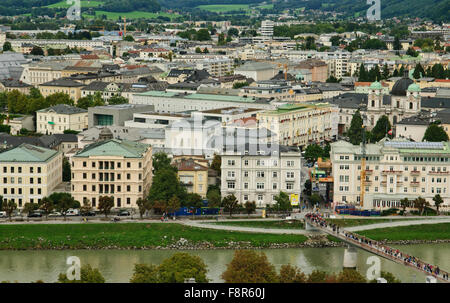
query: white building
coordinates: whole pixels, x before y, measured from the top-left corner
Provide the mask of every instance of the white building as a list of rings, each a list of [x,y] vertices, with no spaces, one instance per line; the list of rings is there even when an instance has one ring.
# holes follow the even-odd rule
[[[365,149],[366,167],[361,167],[362,147],[343,141],[339,141],[331,144],[331,157],[334,182],[334,203],[355,204],[360,204],[361,190],[361,168],[365,173],[363,209],[377,209],[400,208],[400,200],[406,198],[413,200],[420,196],[434,206],[433,198],[437,193],[445,200],[440,209],[448,209],[450,205],[450,184],[449,180],[450,166],[450,149],[449,142],[411,142],[403,139],[388,140],[384,139],[375,144],[367,144]]]
[[[296,147],[290,147],[275,145],[246,145],[244,146],[237,146],[237,150],[225,150],[221,155],[222,159],[221,172],[221,193],[222,197],[232,194],[236,195],[237,200],[242,204],[248,201],[255,201],[258,208],[276,203],[275,197],[282,191],[290,195],[295,195],[299,199],[301,191],[301,155],[300,150]]]
[[[262,36],[271,37],[273,36],[274,28],[275,23],[273,21],[269,20],[265,20],[261,22],[260,32]]]

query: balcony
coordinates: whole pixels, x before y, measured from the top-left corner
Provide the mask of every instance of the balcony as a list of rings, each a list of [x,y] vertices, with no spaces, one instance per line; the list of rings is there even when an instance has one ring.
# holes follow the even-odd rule
[[[383,186],[387,186],[387,181],[381,181],[381,185]]]
[[[410,172],[412,176],[413,175],[420,175],[420,171],[416,170],[414,170]]]
[[[427,173],[431,174],[436,175],[448,175],[449,172],[447,171],[430,171]]]
[[[382,175],[395,174],[401,174],[404,172],[402,171],[387,170],[383,170],[381,173]]]
[[[420,182],[416,181],[412,181],[411,183],[410,181],[410,186],[414,186],[415,187],[420,186]]]
[[[185,186],[193,186],[193,182],[191,181],[181,181],[181,184]]]
[[[233,181],[237,178],[234,176],[227,176],[226,179],[228,181]]]
[[[366,168],[365,172],[367,175],[371,175],[373,172],[373,170],[367,170]]]

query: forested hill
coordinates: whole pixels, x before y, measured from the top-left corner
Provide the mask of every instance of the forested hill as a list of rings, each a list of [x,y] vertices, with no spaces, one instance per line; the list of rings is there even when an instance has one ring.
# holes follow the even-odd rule
[[[429,18],[437,21],[450,22],[450,0],[381,0],[381,19],[389,19],[395,17],[412,17]],[[368,9],[371,5],[368,5],[366,0],[289,0],[276,2],[275,7],[279,9],[288,8],[301,8],[328,11],[333,11],[341,13],[346,16],[351,17],[356,17],[358,16],[365,17]]]
[[[273,1],[267,0],[90,0],[93,2],[99,3],[96,9],[111,12],[128,12],[137,11],[156,12],[162,9],[192,9],[200,5],[235,4],[255,4],[263,2],[274,4],[274,12],[280,12],[285,9],[291,9],[304,8],[307,10],[314,10],[333,11],[342,13],[344,17],[365,17],[367,10],[370,6],[366,2],[366,0],[277,0]],[[389,19],[395,17],[412,17],[429,18],[435,21],[446,22],[450,22],[450,0],[381,0],[381,15],[382,19]],[[26,14],[38,11],[38,15],[42,15],[53,9],[52,4],[66,2],[65,0],[0,0],[0,15],[6,16]],[[89,0],[82,0],[82,5],[87,2]]]

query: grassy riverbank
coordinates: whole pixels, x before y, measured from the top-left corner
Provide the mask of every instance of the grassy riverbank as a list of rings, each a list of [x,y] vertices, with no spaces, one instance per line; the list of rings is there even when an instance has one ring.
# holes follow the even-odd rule
[[[442,223],[438,224],[429,224],[406,226],[402,226],[369,230],[356,232],[359,234],[375,240],[402,241],[402,240],[413,241],[415,240],[420,241],[449,240],[450,238],[450,223]]]
[[[26,224],[0,225],[0,249],[92,249],[115,248],[188,248],[194,247],[199,248],[220,248],[235,247],[239,242],[251,247],[270,247],[275,244],[283,244],[300,245],[306,241],[307,237],[300,235],[284,235],[236,232],[195,228],[173,223],[122,223],[118,224],[110,223],[89,223],[87,224]]]
[[[304,227],[303,222],[297,220],[293,221],[279,220],[281,221],[241,221],[219,222],[209,223],[211,224],[232,226],[247,227],[255,228],[276,229],[303,229]]]
[[[338,225],[342,227],[350,227],[357,226],[374,224],[381,223],[395,222],[406,221],[421,220],[420,218],[416,218],[388,219],[358,219],[350,218],[352,219],[326,219],[329,223]]]

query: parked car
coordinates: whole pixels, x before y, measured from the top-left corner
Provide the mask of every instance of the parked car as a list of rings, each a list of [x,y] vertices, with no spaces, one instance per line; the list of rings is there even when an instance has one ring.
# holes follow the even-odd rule
[[[121,211],[116,215],[119,216],[130,216],[130,212],[126,211]]]
[[[4,211],[0,211],[0,218],[6,218],[7,216],[6,212]]]
[[[78,216],[80,215],[80,211],[77,209],[70,209],[66,212],[66,216]]]
[[[96,216],[96,215],[95,211],[88,211],[90,212],[81,213],[82,216]]]
[[[38,217],[42,217],[42,213],[38,212],[32,212],[34,213],[30,213],[26,216],[29,218]]]
[[[63,215],[59,212],[53,212],[49,214],[48,217],[60,217]]]

